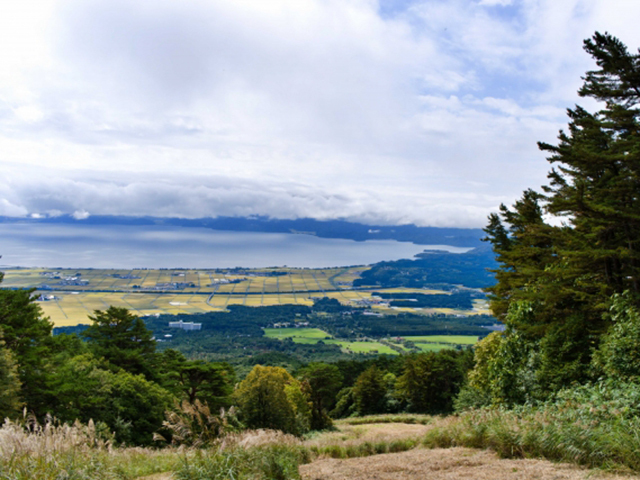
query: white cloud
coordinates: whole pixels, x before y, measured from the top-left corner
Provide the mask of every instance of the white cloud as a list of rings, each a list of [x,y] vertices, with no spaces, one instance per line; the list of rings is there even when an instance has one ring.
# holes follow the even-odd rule
[[[321,219],[343,218],[347,220],[381,224],[415,223],[421,225],[454,226],[481,226],[492,207],[506,198],[490,194],[476,194],[465,192],[407,194],[402,188],[389,188],[376,192],[339,186],[320,188],[313,185],[291,182],[219,176],[202,177],[178,175],[174,177],[159,175],[128,174],[126,178],[116,173],[102,172],[99,178],[87,178],[82,175],[64,176],[65,172],[45,169],[38,173],[27,176],[15,172],[11,189],[6,193],[22,200],[16,212],[23,216],[29,211],[33,217],[59,216],[61,212],[74,212],[73,217],[79,220],[89,218],[89,212],[94,215],[117,215],[123,212],[136,216],[154,216],[195,218],[221,216],[241,216],[260,215],[291,219],[309,217]],[[5,171],[12,172],[12,166],[4,166]]]
[[[91,215],[87,211],[83,209],[84,210],[77,210],[73,212],[72,217],[77,220],[83,220],[87,219]]]
[[[38,107],[31,105],[24,105],[14,109],[14,113],[18,119],[28,123],[32,123],[37,122],[43,119],[44,115],[42,111]]]
[[[410,221],[425,224],[478,226],[500,201],[512,202],[524,188],[543,184],[548,166],[535,145],[538,140],[552,142],[565,123],[564,109],[573,105],[582,73],[594,65],[581,50],[582,40],[597,30],[615,33],[634,50],[640,43],[636,21],[640,7],[626,0],[481,0],[419,0],[398,3],[393,14],[381,15],[375,0],[207,0],[136,2],[121,0],[32,0],[28,2],[5,2],[0,8],[0,151],[3,171],[11,171],[0,184],[0,214],[63,213],[200,216],[211,215],[251,215],[339,217],[389,223]]]
[[[513,5],[513,0],[480,0],[479,4],[481,5],[490,6],[497,6],[495,5],[503,6]]]
[[[28,214],[28,209],[20,205],[16,205],[12,203],[12,202],[5,198],[0,198],[0,216],[17,217],[22,217]]]

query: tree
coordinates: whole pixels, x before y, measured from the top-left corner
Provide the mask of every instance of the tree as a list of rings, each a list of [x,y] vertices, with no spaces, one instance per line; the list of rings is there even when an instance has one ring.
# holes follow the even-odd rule
[[[142,374],[151,379],[154,375],[154,356],[156,343],[152,336],[152,332],[146,328],[144,321],[125,308],[112,307],[105,311],[96,310],[93,316],[89,317],[93,324],[84,331],[83,335],[89,343],[93,352],[98,356],[104,357],[111,364],[133,374]]]
[[[406,358],[402,375],[398,378],[396,383],[397,397],[406,402],[410,411],[421,413],[444,413],[452,410],[453,400],[463,382],[465,373],[461,368],[458,359],[461,355],[454,350],[445,350],[438,352],[429,352],[410,356]]]
[[[306,433],[309,429],[311,410],[305,394],[302,390],[300,383],[296,380],[284,369],[280,367],[264,367],[257,364],[238,386],[234,394],[235,401],[238,406],[241,418],[248,427],[255,428],[267,428],[280,430],[284,432],[299,435]]]
[[[610,324],[606,314],[611,296],[628,290],[637,294],[631,302],[640,307],[640,172],[640,54],[631,54],[619,40],[608,34],[597,33],[584,43],[585,50],[595,59],[598,69],[587,72],[578,94],[604,102],[604,109],[592,114],[580,106],[568,110],[569,122],[567,132],[560,131],[557,146],[539,142],[540,149],[550,154],[548,160],[553,166],[548,176],[551,183],[543,188],[543,194],[528,190],[512,208],[501,206],[499,213],[490,216],[486,232],[501,264],[496,272],[497,285],[490,289],[492,310],[508,327],[505,340],[509,345],[509,335],[516,336],[536,353],[535,377],[540,391],[548,394],[569,383],[588,380],[592,353]],[[510,315],[511,308],[520,304],[530,310],[527,315]],[[550,225],[545,216],[555,217],[562,225]]]
[[[540,149],[552,153],[548,160],[557,167],[548,174],[552,184],[544,189],[548,197],[547,211],[554,215],[567,217],[572,225],[569,248],[579,247],[574,255],[570,250],[562,252],[577,268],[588,274],[583,287],[607,296],[627,289],[640,294],[640,195],[640,111],[637,107],[640,102],[640,54],[630,54],[622,43],[612,35],[596,33],[592,39],[585,40],[584,48],[595,59],[599,69],[587,72],[584,83],[578,93],[584,97],[591,97],[605,103],[605,108],[593,115],[580,107],[568,111],[570,120],[568,133],[560,132],[558,146],[539,142]]]
[[[18,370],[12,352],[4,347],[4,343],[2,340],[2,330],[0,330],[0,421],[7,417],[11,417],[17,414],[21,405],[19,399],[20,387],[21,387],[18,375]]]
[[[174,397],[158,385],[145,379],[142,375],[134,375],[123,370],[114,373],[108,369],[108,364],[88,353],[73,357],[58,368],[52,379],[52,388],[56,398],[55,415],[62,421],[72,422],[77,419],[83,422],[93,421],[106,423],[110,431],[115,432],[117,441],[138,445],[147,445],[152,443],[153,433],[161,428],[165,411],[171,407]]]
[[[354,398],[357,410],[360,415],[364,415],[382,413],[386,412],[386,403],[387,385],[384,378],[384,372],[373,365],[362,373],[357,379],[353,387],[352,393]]]
[[[3,338],[5,345],[18,368],[18,374],[21,385],[20,395],[21,399],[31,411],[39,415],[46,414],[46,374],[45,363],[48,356],[48,347],[51,337],[52,325],[48,318],[43,316],[40,308],[32,294],[33,290],[0,290],[0,328],[3,332]]]
[[[181,352],[173,349],[167,349],[157,356],[156,361],[157,365],[155,375],[160,385],[171,392],[178,398],[194,406],[197,399],[201,403],[207,405],[211,412],[219,412],[222,407],[228,407],[235,382],[235,373],[232,366],[227,363],[217,362],[208,362],[197,360],[187,360]]]
[[[640,311],[630,297],[629,293],[621,295],[616,295],[613,300],[611,308],[612,326],[604,336],[598,350],[594,356],[594,365],[599,372],[610,378],[625,381],[640,379]]]
[[[209,406],[212,411],[218,410],[222,407],[228,406],[228,397],[232,394],[234,379],[233,369],[228,365],[217,363],[209,363],[201,361],[186,361],[180,368],[178,372],[181,387],[188,401],[193,405],[197,399]]]
[[[328,428],[332,426],[332,422],[327,412],[332,409],[335,404],[337,394],[341,387],[343,379],[339,369],[334,365],[322,363],[311,363],[300,371],[300,379],[308,384],[310,388],[310,398],[312,403],[311,430],[320,430]]]

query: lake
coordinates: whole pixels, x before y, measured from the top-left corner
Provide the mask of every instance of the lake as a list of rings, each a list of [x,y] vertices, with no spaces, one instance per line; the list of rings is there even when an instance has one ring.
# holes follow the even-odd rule
[[[118,226],[16,223],[0,223],[0,263],[5,266],[64,268],[213,268],[286,266],[317,268],[339,266],[372,264],[380,261],[410,258],[426,249],[446,250],[455,253],[462,253],[471,249],[441,245],[418,245],[390,240],[376,240],[361,242],[343,239],[330,239],[300,234],[244,232],[210,230],[212,229],[157,226]]]

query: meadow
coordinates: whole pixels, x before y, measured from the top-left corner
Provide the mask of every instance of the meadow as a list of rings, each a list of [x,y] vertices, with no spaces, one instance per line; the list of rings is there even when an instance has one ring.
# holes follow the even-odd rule
[[[382,314],[396,314],[405,312],[421,314],[458,314],[471,315],[488,313],[486,302],[475,300],[473,310],[463,312],[450,309],[405,308],[389,307],[387,303],[372,295],[372,292],[432,294],[442,294],[447,292],[434,289],[393,288],[387,289],[359,287],[354,289],[353,283],[369,266],[318,269],[298,268],[244,269],[139,269],[127,270],[105,269],[38,269],[16,268],[6,270],[3,288],[35,288],[37,295],[42,295],[41,308],[57,327],[88,323],[87,317],[97,310],[103,310],[110,306],[125,307],[140,316],[162,314],[190,314],[223,311],[233,304],[253,307],[292,304],[311,306],[315,299],[325,297],[337,299],[343,305],[366,306]],[[353,346],[360,351],[368,351],[368,346]]]
[[[582,468],[568,463],[584,463],[570,457],[566,463],[555,463],[542,459],[545,455],[523,455],[518,449],[510,453],[472,448],[439,448],[443,430],[451,430],[459,420],[418,415],[380,415],[336,421],[335,430],[315,433],[305,438],[299,438],[268,430],[254,430],[230,434],[205,448],[166,447],[162,449],[117,447],[100,437],[93,425],[40,425],[27,429],[16,423],[8,422],[0,429],[0,473],[5,478],[24,480],[36,478],[46,480],[64,478],[71,480],[103,479],[136,480],[154,480],[218,478],[273,479],[363,479],[371,478],[416,480],[426,478],[437,480],[453,480],[469,478],[511,480],[555,479],[580,480],[588,478],[618,480],[638,478],[632,469],[618,464],[614,469],[626,472],[622,475]]]

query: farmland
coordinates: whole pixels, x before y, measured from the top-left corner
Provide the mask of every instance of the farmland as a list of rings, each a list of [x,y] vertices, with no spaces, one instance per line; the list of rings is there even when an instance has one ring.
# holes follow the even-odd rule
[[[5,270],[4,288],[35,288],[37,295],[42,296],[41,307],[57,326],[71,326],[87,322],[87,317],[95,310],[101,310],[112,306],[125,307],[140,315],[173,314],[189,314],[224,311],[234,304],[252,307],[292,304],[311,306],[315,299],[324,297],[333,298],[348,306],[367,306],[375,313],[394,314],[405,312],[421,314],[471,315],[487,313],[485,301],[474,298],[472,309],[390,307],[388,303],[371,293],[438,295],[449,293],[438,289],[353,287],[353,283],[369,266],[352,267],[319,269],[283,268],[257,269],[144,269],[122,270],[92,269],[35,269],[17,268]]]
[[[424,351],[438,351],[442,349],[475,344],[478,340],[478,336],[466,335],[447,335],[417,336],[392,339],[386,339],[383,343],[379,341],[370,339],[365,341],[347,341],[334,339],[329,333],[317,328],[264,328],[265,337],[283,340],[289,338],[295,343],[310,344],[316,344],[321,341],[325,344],[339,345],[343,351],[351,353],[377,353],[396,354],[410,350],[403,346],[404,341],[413,342],[417,350]]]

